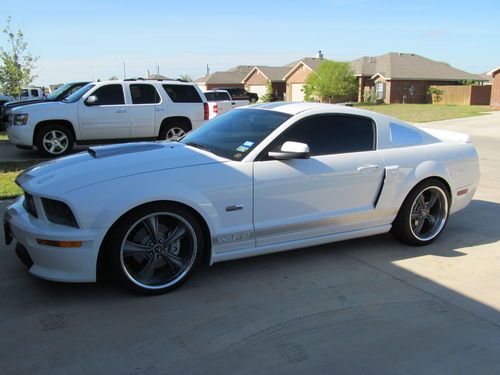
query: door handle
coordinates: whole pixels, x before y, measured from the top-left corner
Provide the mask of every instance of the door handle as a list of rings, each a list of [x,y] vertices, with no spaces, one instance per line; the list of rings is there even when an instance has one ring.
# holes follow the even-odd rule
[[[114,112],[119,113],[125,113],[128,111],[125,109],[118,109]]]
[[[379,166],[374,164],[365,164],[367,165],[362,165],[357,168],[358,173],[359,172],[363,172],[366,173],[374,171],[379,169]]]

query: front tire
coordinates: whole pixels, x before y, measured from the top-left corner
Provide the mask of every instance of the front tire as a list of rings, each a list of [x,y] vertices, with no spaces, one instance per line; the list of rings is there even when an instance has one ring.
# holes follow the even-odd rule
[[[434,179],[430,179],[418,184],[408,195],[403,203],[393,224],[391,231],[396,238],[405,243],[417,246],[427,245],[437,239],[443,231],[447,223],[449,214],[450,202],[450,196],[447,188],[441,181]]]
[[[202,258],[205,246],[202,227],[195,216],[186,208],[177,204],[164,202],[144,205],[124,216],[113,227],[108,243],[107,249],[114,274],[122,284],[136,292],[153,295],[169,292],[179,287],[187,281]]]
[[[72,133],[67,127],[57,124],[52,125],[47,125],[40,129],[36,134],[35,143],[38,150],[41,153],[45,156],[52,157],[56,157],[65,155],[71,152],[74,145],[74,141]]]

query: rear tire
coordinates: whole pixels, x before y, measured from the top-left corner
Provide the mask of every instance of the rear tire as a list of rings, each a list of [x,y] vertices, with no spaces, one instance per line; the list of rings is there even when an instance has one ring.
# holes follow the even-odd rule
[[[38,129],[35,139],[35,144],[39,152],[48,157],[57,157],[65,155],[69,153],[73,150],[74,143],[74,139],[71,131],[65,126],[57,124],[43,126],[39,131]]]
[[[443,231],[447,223],[449,214],[450,202],[450,196],[447,187],[440,181],[436,179],[430,179],[422,182],[412,189],[404,201],[393,224],[391,231],[393,235],[401,241],[408,244],[416,246],[426,245],[437,239]]]
[[[187,124],[171,122],[172,123],[167,123],[161,128],[158,139],[160,140],[175,141],[179,140],[187,133],[191,130]]]
[[[114,275],[123,285],[136,292],[143,294],[153,295],[166,293],[176,289],[185,283],[189,279],[203,257],[205,247],[203,230],[198,220],[189,210],[182,206],[174,203],[161,202],[143,205],[122,217],[112,228],[106,248],[109,261]]]

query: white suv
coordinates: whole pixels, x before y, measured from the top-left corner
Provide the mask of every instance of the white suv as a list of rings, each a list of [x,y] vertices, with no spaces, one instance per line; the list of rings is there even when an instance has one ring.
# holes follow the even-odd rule
[[[58,156],[70,152],[75,144],[108,143],[133,140],[145,140],[162,139],[177,140],[190,130],[199,126],[209,118],[208,106],[205,96],[195,84],[178,81],[126,80],[123,81],[107,81],[90,83],[74,93],[61,102],[47,102],[17,107],[7,111],[8,120],[7,131],[9,138],[17,147],[30,149],[36,146],[39,151],[48,156]]]

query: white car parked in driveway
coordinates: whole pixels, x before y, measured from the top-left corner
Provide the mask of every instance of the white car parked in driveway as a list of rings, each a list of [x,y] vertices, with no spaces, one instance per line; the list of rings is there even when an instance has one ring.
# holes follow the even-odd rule
[[[236,109],[215,118],[177,142],[141,143],[94,147],[84,152],[39,165],[20,174],[16,182],[26,193],[5,211],[4,223],[7,242],[17,239],[17,252],[32,274],[49,280],[84,282],[95,281],[98,273],[108,269],[127,286],[145,293],[159,293],[168,291],[184,283],[205,255],[211,263],[389,232],[404,242],[414,245],[425,245],[435,240],[445,228],[449,214],[459,211],[471,201],[479,180],[478,156],[468,136],[458,133],[425,131],[384,115],[349,107],[314,103],[269,103]]]
[[[120,141],[161,139],[177,140],[207,120],[209,116],[208,105],[202,91],[195,84],[177,81],[128,80],[124,81],[107,81],[90,83],[60,102],[45,102],[8,109],[6,113],[8,117],[7,130],[10,141],[21,148],[32,148],[36,146],[39,151],[48,156],[59,156],[70,152],[75,144],[108,143]]]
[[[233,109],[251,104],[249,100],[236,100],[231,97],[230,93],[226,90],[211,90],[209,91],[205,91],[204,94],[207,100],[209,108],[209,120],[217,116],[225,113]]]

